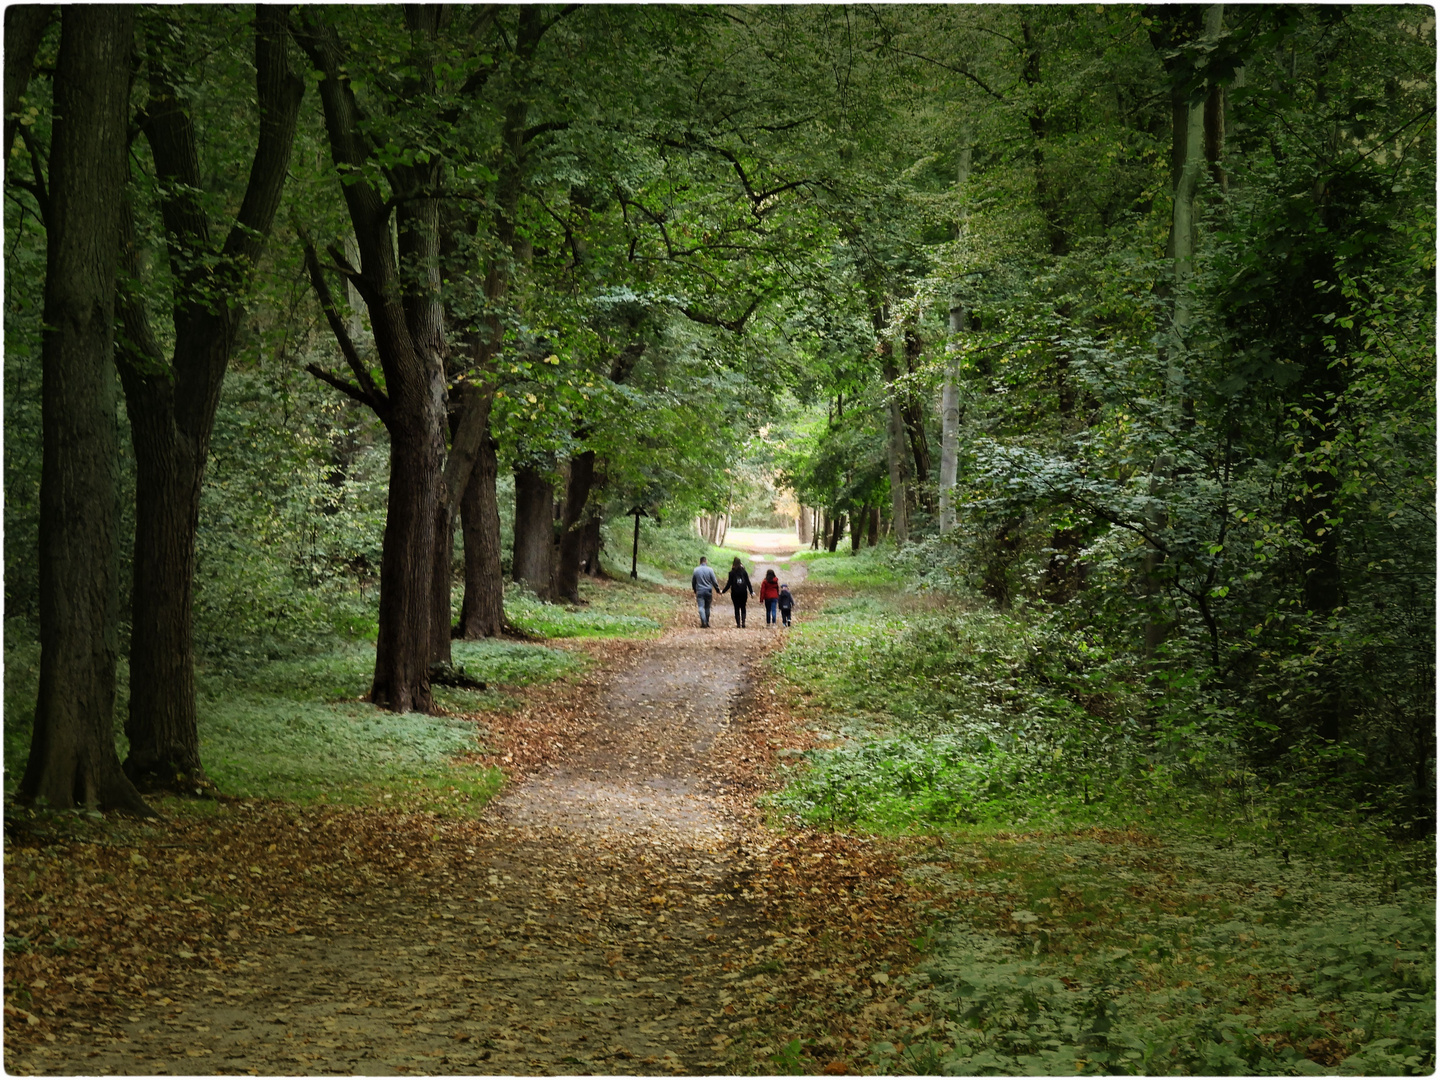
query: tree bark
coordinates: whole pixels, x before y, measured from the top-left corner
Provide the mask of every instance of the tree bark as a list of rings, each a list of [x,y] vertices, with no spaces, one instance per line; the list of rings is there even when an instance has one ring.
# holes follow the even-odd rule
[[[542,472],[529,465],[515,468],[515,510],[512,579],[527,586],[542,600],[552,600],[553,562],[555,543],[554,496],[552,485]]]
[[[118,610],[118,467],[113,320],[126,165],[129,78],[134,9],[119,5],[78,5],[62,9],[51,158],[43,337],[42,416],[43,441],[40,528],[40,684],[28,761],[19,789],[21,801],[62,808],[90,805],[145,816],[153,814],[121,767],[113,738]]]
[[[873,547],[877,546],[879,538],[881,518],[881,508],[877,506],[869,507],[868,516],[867,547]]]
[[[928,510],[934,511],[934,503],[930,495],[929,483],[931,475],[932,461],[925,425],[926,410],[922,409],[919,401],[907,395],[902,411],[906,434],[914,464],[917,502]],[[923,341],[912,331],[907,331],[903,336],[905,367],[906,372],[912,375],[916,373],[918,360],[923,348]]]
[[[801,504],[798,509],[797,522],[797,541],[802,546],[810,545],[813,526],[811,510]]]
[[[255,54],[259,136],[240,213],[218,256],[211,251],[208,217],[196,198],[201,182],[195,131],[186,103],[178,97],[162,56],[150,56],[150,102],[143,124],[163,190],[162,210],[172,271],[179,284],[172,313],[176,342],[168,363],[153,336],[142,296],[123,288],[120,301],[126,342],[118,357],[136,454],[136,516],[130,669],[131,694],[126,732],[130,745],[125,771],[142,790],[190,791],[208,786],[200,760],[194,683],[193,584],[200,498],[221,388],[244,312],[240,299],[278,211],[295,133],[304,83],[289,70],[285,9],[261,5],[256,16]],[[128,278],[141,276],[131,225],[124,230]]]
[[[495,443],[487,436],[481,446],[461,503],[462,526],[465,552],[465,586],[460,623],[460,636],[467,639],[498,636],[504,629],[503,589],[498,504],[496,493],[497,460]]]
[[[556,572],[556,593],[559,598],[575,603],[579,602],[579,580],[585,536],[584,528],[592,513],[588,503],[595,473],[595,454],[593,450],[587,450],[571,459],[561,522],[561,529]]]

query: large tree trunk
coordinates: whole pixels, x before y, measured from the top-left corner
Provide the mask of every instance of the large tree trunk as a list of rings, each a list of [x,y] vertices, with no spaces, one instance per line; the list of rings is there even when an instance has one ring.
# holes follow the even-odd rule
[[[118,5],[77,5],[63,9],[51,158],[43,335],[42,418],[43,439],[40,528],[40,684],[28,761],[19,789],[21,799],[59,809],[90,805],[147,816],[152,813],[121,767],[113,738],[118,610],[118,455],[113,318],[126,163],[130,55],[133,37],[133,9]]]
[[[453,658],[451,644],[452,633],[451,626],[454,567],[454,529],[457,517],[450,505],[444,502],[437,510],[434,532],[434,569],[431,585],[431,625],[430,664],[451,665]]]
[[[345,179],[341,186],[362,263],[357,272],[336,247],[329,251],[365,300],[385,381],[383,390],[371,378],[330,298],[314,250],[306,247],[311,279],[354,379],[353,383],[311,365],[310,372],[373,409],[390,434],[390,482],[382,559],[376,663],[370,700],[395,711],[433,710],[428,668],[436,637],[437,533],[448,498],[444,467],[447,396],[445,366],[447,351],[441,294],[439,202],[423,194],[390,202],[376,186],[373,147],[346,71],[346,51],[323,8],[305,8],[297,16],[296,40],[321,76],[319,87],[332,158]],[[433,51],[443,13],[437,7],[416,5],[402,9],[413,50],[401,93],[413,101],[425,101],[434,90]],[[440,183],[441,163],[434,158],[412,164],[389,163],[383,171],[393,190],[435,192]],[[453,478],[457,491],[469,479]]]
[[[579,555],[581,572],[595,578],[602,578],[606,576],[600,564],[600,556],[603,543],[603,509],[598,501],[585,519],[581,528],[581,537]],[[592,493],[604,493],[608,478],[608,462],[602,458],[597,458],[594,468],[591,490],[593,498],[603,498]]]
[[[460,624],[460,636],[469,640],[498,636],[504,629],[503,589],[498,503],[496,492],[497,465],[495,444],[487,435],[481,447],[461,504],[462,525],[465,555],[465,585]]]
[[[600,555],[603,546],[602,517],[597,513],[589,517],[583,524],[580,557],[582,572],[593,578],[604,578],[606,574],[601,565]]]
[[[808,546],[811,541],[813,529],[812,511],[801,504],[798,508],[797,523],[797,541],[802,546]]]
[[[397,712],[434,710],[428,672],[432,649],[435,554],[435,522],[441,509],[440,488],[443,442],[436,424],[427,425],[422,414],[392,424],[387,515],[382,554],[376,665],[370,695],[371,701]]]
[[[542,600],[552,600],[553,560],[555,542],[554,501],[553,486],[538,469],[526,466],[515,468],[515,512],[512,563],[512,579],[527,586]]]
[[[579,580],[585,535],[584,527],[590,516],[589,498],[594,479],[595,451],[588,450],[571,459],[561,522],[561,530],[556,571],[556,597],[575,603],[579,602]]]
[[[195,546],[204,463],[197,445],[175,430],[171,417],[135,407],[137,395],[129,394],[132,435],[136,456],[136,518],[133,575],[130,700],[125,732],[131,746],[124,770],[141,790],[193,791],[207,786],[200,759],[195,694],[192,621]]]
[[[878,505],[869,508],[868,514],[867,547],[873,547],[877,546],[879,538],[881,518],[881,509]]]
[[[126,732],[130,745],[125,771],[142,790],[191,791],[208,785],[200,761],[195,695],[192,615],[196,536],[204,475],[220,390],[244,311],[239,300],[279,208],[304,85],[288,68],[284,9],[261,7],[257,13],[255,46],[260,132],[239,217],[216,260],[210,251],[208,215],[195,198],[201,184],[194,124],[161,63],[151,59],[150,99],[143,127],[166,195],[161,205],[172,268],[179,283],[174,306],[175,347],[168,364],[151,332],[143,298],[128,288],[121,290],[126,346],[120,353],[120,369],[136,453],[136,518],[130,671],[131,692]],[[138,279],[141,273],[131,226],[125,228],[128,277]],[[228,302],[213,302],[217,292]]]

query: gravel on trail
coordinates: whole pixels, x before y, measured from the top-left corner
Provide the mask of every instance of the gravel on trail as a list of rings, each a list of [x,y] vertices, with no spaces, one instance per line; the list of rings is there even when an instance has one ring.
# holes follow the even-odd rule
[[[752,804],[767,747],[745,718],[758,707],[750,669],[784,635],[752,617],[744,631],[728,625],[729,599],[720,596],[711,629],[673,624],[658,641],[596,647],[605,662],[570,697],[580,702],[568,742],[559,741],[477,818],[436,828],[427,852],[382,874],[363,870],[358,885],[326,896],[324,923],[259,938],[223,973],[154,987],[152,1014],[76,1021],[62,1036],[5,1056],[11,1073],[86,1074],[726,1074],[736,1071],[733,982],[762,964],[772,937],[745,885],[765,857],[766,843]],[[792,582],[804,575],[799,566],[785,569]]]

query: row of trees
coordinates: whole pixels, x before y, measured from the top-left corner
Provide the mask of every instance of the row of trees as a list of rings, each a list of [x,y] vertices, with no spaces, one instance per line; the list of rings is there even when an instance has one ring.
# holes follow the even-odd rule
[[[227,370],[277,354],[372,413],[382,426],[390,473],[379,575],[377,660],[370,698],[392,710],[431,709],[430,673],[449,658],[451,634],[491,635],[503,628],[497,477],[503,460],[515,477],[513,575],[543,597],[576,598],[581,568],[595,569],[605,509],[719,507],[734,434],[785,387],[783,336],[754,329],[804,274],[821,226],[793,134],[805,106],[759,58],[768,30],[731,11],[525,6],[510,8],[103,8],[83,27],[70,9],[19,7],[7,14],[6,108],[10,155],[8,249],[17,266],[38,243],[98,242],[90,289],[105,291],[107,307],[87,307],[88,384],[44,355],[44,413],[30,429],[48,447],[40,472],[7,474],[7,494],[40,491],[30,546],[12,543],[7,577],[18,586],[35,554],[43,681],[23,796],[61,806],[84,802],[141,811],[137,789],[203,786],[195,716],[193,586],[209,454]],[[109,95],[103,115],[112,171],[97,179],[62,152],[75,123],[67,94]],[[129,629],[129,756],[121,773],[109,732],[119,628]],[[100,576],[84,620],[67,608],[73,588],[46,571],[52,554]],[[43,325],[22,280],[6,296],[17,360]],[[75,449],[64,425],[80,417],[113,433],[79,459],[52,460],[51,447]],[[118,614],[117,523],[133,521],[129,620]],[[119,369],[132,458],[115,467],[113,371]],[[452,548],[457,522],[463,539],[464,602],[452,628]],[[80,39],[105,41],[106,56],[64,64]],[[71,226],[54,193],[73,191],[87,217]],[[46,290],[70,273],[52,251],[45,263]],[[133,474],[134,509],[116,510],[118,483]],[[357,446],[335,448],[334,479],[342,482]],[[50,408],[52,383],[84,398]]]
[[[577,598],[581,571],[599,566],[600,521],[662,505],[678,520],[729,504],[727,473],[743,454],[776,464],[804,505],[824,508],[828,546],[840,525],[919,543],[1000,604],[1041,604],[1132,654],[1156,691],[1152,723],[1226,730],[1249,746],[1277,727],[1288,747],[1313,736],[1367,746],[1377,762],[1433,760],[1427,674],[1433,636],[1433,27],[1424,10],[1103,6],[137,8],[107,31],[112,58],[61,72],[73,10],[7,10],[7,266],[40,263],[39,246],[60,244],[56,192],[75,188],[90,214],[118,191],[113,261],[96,267],[118,319],[91,307],[92,384],[66,380],[85,401],[51,405],[45,355],[45,445],[73,447],[58,415],[111,418],[104,329],[114,323],[134,469],[129,773],[142,786],[191,786],[203,777],[195,738],[191,606],[208,454],[229,367],[304,369],[350,411],[284,413],[327,448],[325,515],[384,450],[387,484],[372,700],[393,709],[424,708],[452,636],[502,629],[498,477],[514,478],[512,576],[545,597]],[[42,689],[27,794],[135,806],[117,769],[81,764],[108,746],[107,692],[113,697],[115,526],[78,528],[74,508],[46,515],[74,468],[47,456],[33,521],[17,511],[38,472],[16,440],[24,404],[7,393],[7,599],[16,610],[28,560],[84,540],[83,565],[110,567],[88,622],[66,611],[42,559],[36,579],[45,682],[88,702],[52,706]],[[122,71],[121,180],[66,176],[64,96]],[[7,274],[7,386],[39,365],[36,287]],[[115,469],[84,469],[86,484],[69,497],[114,516]],[[464,575],[457,627],[451,602],[457,526]],[[85,713],[86,740],[39,738]],[[63,621],[89,645],[51,645]],[[86,679],[52,665],[91,655]],[[47,248],[44,288],[67,273]],[[364,577],[369,555],[342,557]]]
[[[830,268],[848,287],[851,340],[831,333],[828,419],[788,441],[789,477],[806,500],[854,514],[887,502],[897,538],[934,536],[932,556],[999,605],[1038,608],[1133,661],[1151,689],[1150,728],[1170,732],[1183,760],[1234,745],[1261,761],[1314,753],[1374,794],[1393,787],[1424,815],[1434,784],[1434,19],[1417,8],[1167,7],[949,9],[912,20],[876,15],[872,52],[892,75],[915,134],[904,169],[877,173],[875,210]]]

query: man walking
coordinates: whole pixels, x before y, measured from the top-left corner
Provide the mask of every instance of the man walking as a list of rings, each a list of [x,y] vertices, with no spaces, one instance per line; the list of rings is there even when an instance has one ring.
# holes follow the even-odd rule
[[[702,556],[692,575],[692,589],[696,596],[701,628],[708,628],[712,603],[713,593],[719,589],[719,583],[712,569],[708,566],[706,557]]]

